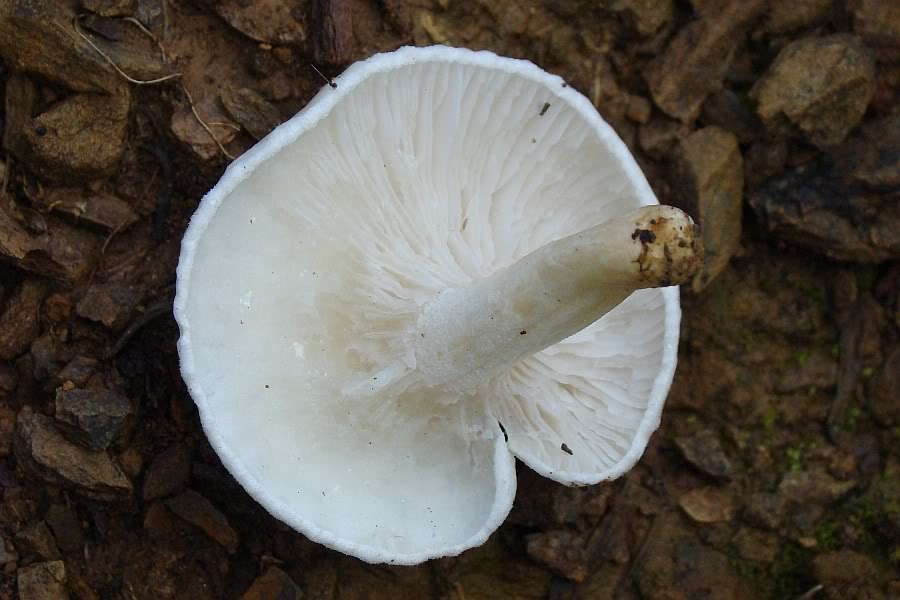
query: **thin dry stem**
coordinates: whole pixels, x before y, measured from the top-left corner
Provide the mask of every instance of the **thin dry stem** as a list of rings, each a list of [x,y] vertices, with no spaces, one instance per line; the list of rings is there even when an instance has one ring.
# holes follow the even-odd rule
[[[132,77],[126,73],[102,50],[82,31],[79,24],[79,20],[87,15],[77,15],[73,21],[73,26],[77,34],[83,39],[115,69],[118,74],[131,83],[138,85],[147,85],[158,84],[170,80],[181,77],[183,73],[179,72],[159,78],[150,80],[139,80]]]
[[[214,126],[218,126],[232,129],[236,131],[240,131],[241,127],[236,125],[232,123],[224,122],[217,122],[211,121],[207,123],[210,127]]]
[[[209,126],[201,117],[196,109],[191,95],[182,82],[181,87],[187,98],[192,112],[196,119],[214,141],[224,155],[231,160],[235,160],[235,157],[229,153],[219,139],[214,134]]]
[[[123,17],[122,20],[130,23],[136,26],[141,31],[151,39],[152,39],[159,49],[163,60],[167,62],[171,62],[166,54],[165,50],[160,39],[150,30],[139,21],[132,17]]]

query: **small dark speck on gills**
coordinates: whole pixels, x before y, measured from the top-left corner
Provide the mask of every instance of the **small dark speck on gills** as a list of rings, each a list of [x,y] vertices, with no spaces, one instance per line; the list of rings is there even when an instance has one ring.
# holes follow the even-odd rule
[[[566,443],[562,443],[561,446],[561,450],[566,453],[570,455],[573,455],[573,451],[568,447]]]
[[[527,333],[527,331],[526,330],[522,330],[521,332],[520,330],[520,335],[526,335]]]
[[[539,114],[539,116],[544,116],[550,107],[552,105],[548,102],[545,102]]]

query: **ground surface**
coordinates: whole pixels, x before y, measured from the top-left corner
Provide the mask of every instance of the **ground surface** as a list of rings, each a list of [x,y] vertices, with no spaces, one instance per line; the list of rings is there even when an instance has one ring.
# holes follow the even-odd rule
[[[898,281],[900,273],[900,7],[887,0],[732,0],[464,1],[450,0],[169,0],[83,0],[81,5],[33,0],[0,0],[0,134],[0,487],[0,598],[336,598],[900,598],[900,363]],[[520,489],[511,517],[483,548],[414,568],[372,567],[317,546],[272,519],[239,488],[211,451],[178,373],[171,306],[179,241],[189,216],[231,159],[304,105],[324,82],[312,64],[329,77],[354,60],[406,44],[435,43],[481,48],[529,59],[564,78],[591,99],[637,155],[661,201],[681,205],[704,223],[707,270],[685,293],[679,369],[660,428],[638,467],[612,485],[567,489],[520,468]]]

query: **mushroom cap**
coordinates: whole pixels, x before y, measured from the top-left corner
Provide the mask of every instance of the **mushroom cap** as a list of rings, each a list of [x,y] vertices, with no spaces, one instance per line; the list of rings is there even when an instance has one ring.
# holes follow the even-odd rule
[[[439,292],[493,273],[543,245],[657,200],[624,144],[583,95],[529,62],[439,46],[401,49],[352,65],[302,110],[230,165],[218,184],[203,198],[185,234],[178,268],[175,314],[181,333],[178,345],[182,373],[212,446],[237,481],[273,515],[315,541],[370,562],[413,564],[480,545],[505,520],[515,495],[515,456],[543,475],[569,485],[584,485],[618,477],[637,462],[657,424],[675,369],[680,317],[678,288],[640,290],[587,329],[523,361],[470,394],[442,390],[414,391],[387,401],[345,396],[341,382],[378,369],[388,357],[416,364],[408,348],[420,307]]]

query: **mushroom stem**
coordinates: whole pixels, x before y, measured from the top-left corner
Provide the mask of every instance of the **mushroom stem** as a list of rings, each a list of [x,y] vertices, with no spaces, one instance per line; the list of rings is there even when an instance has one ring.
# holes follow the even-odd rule
[[[621,217],[543,246],[520,260],[488,277],[461,288],[449,289],[423,307],[414,346],[416,379],[427,387],[449,384],[458,389],[474,388],[493,374],[582,330],[614,308],[637,289],[676,285],[689,281],[698,270],[702,259],[702,246],[698,228],[687,214],[673,207],[654,205],[640,208]]]

